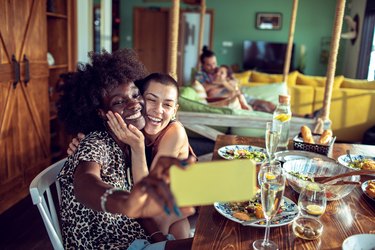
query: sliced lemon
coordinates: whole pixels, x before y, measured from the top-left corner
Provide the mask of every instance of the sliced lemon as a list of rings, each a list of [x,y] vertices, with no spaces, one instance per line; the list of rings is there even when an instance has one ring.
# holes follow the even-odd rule
[[[273,180],[277,177],[273,174],[274,173],[269,172],[265,173],[265,178],[268,180]]]
[[[307,184],[305,188],[308,190],[315,191],[320,191],[321,189],[318,184],[314,183],[310,183],[308,184]]]
[[[280,121],[281,122],[285,122],[290,120],[291,119],[291,115],[287,114],[280,114],[276,116],[275,119]]]
[[[307,205],[306,209],[307,213],[311,214],[312,215],[319,215],[323,214],[324,210],[324,208],[318,205],[312,204],[311,205]]]

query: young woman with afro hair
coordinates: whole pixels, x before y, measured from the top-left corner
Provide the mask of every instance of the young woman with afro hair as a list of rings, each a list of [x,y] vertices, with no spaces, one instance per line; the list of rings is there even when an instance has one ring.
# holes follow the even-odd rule
[[[169,188],[160,176],[160,171],[164,173],[171,163],[179,165],[177,159],[161,157],[159,161],[149,175],[143,175],[142,171],[148,172],[145,155],[144,136],[140,131],[145,126],[144,109],[144,101],[134,81],[141,79],[146,75],[145,67],[138,60],[134,52],[128,49],[122,49],[111,54],[104,51],[100,53],[90,53],[91,63],[79,65],[77,71],[63,76],[64,83],[63,90],[58,106],[59,118],[64,121],[66,129],[71,133],[83,132],[87,135],[80,143],[76,152],[69,156],[58,177],[61,187],[61,206],[60,213],[63,239],[65,248],[108,249],[189,249],[191,245],[191,239],[166,241],[167,237],[161,234],[150,219],[133,219],[143,217],[153,217],[160,214],[164,210],[168,215],[173,211],[180,213],[173,201]],[[108,116],[118,113],[127,125],[127,139],[125,143],[118,139],[108,125]],[[131,167],[136,167],[139,174],[145,176],[138,184],[133,185]],[[182,208],[182,214],[192,214],[192,208]]]

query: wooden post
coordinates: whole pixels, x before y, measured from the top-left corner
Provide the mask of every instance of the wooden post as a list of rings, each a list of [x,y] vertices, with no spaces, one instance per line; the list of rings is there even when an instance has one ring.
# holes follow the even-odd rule
[[[206,2],[205,0],[201,0],[201,4],[200,21],[199,31],[198,44],[198,52],[197,69],[199,72],[200,68],[200,63],[199,56],[200,56],[203,45],[204,31],[204,22],[206,10]]]
[[[296,19],[297,15],[298,5],[298,0],[294,0],[293,3],[291,19],[289,31],[288,44],[286,53],[285,58],[283,74],[283,82],[287,82],[290,65],[292,52],[294,36]]]
[[[172,10],[170,12],[170,33],[169,31],[170,36],[168,54],[169,61],[168,62],[168,73],[177,80],[177,65],[178,43],[178,30],[179,26],[180,4],[180,0],[173,0]]]
[[[330,108],[331,104],[332,92],[333,85],[335,73],[336,68],[337,58],[341,33],[346,0],[337,0],[336,8],[336,12],[333,30],[331,45],[326,77],[325,91],[324,96],[322,113],[320,117],[323,123],[329,121]],[[323,128],[322,124],[317,124],[314,132],[321,133]]]

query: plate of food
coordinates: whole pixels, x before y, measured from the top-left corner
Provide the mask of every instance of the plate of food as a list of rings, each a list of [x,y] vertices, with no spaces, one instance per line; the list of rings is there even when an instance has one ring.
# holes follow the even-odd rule
[[[229,146],[220,147],[222,148],[218,149],[218,154],[223,158],[228,160],[237,159],[251,159],[257,162],[257,163],[261,163],[267,159],[266,152],[264,148],[248,145],[227,145]]]
[[[361,187],[363,192],[364,192],[367,197],[374,201],[375,201],[375,179],[373,180],[369,180],[363,183],[362,183]]]
[[[342,155],[338,158],[338,162],[343,165],[349,168],[357,170],[375,170],[375,157],[358,154],[351,154],[350,157],[346,154],[347,155]]]
[[[222,215],[228,219],[243,225],[245,226],[262,227],[266,227],[266,221],[263,214],[262,207],[260,201],[260,195],[258,194],[255,198],[249,201],[239,202],[215,202],[214,205],[215,209]],[[299,210],[297,205],[291,200],[283,196],[279,211],[271,221],[270,227],[277,227],[285,225],[291,223],[298,214]]]
[[[307,151],[295,150],[287,150],[283,151],[280,151],[275,153],[275,158],[280,161],[285,163],[286,162],[292,160],[297,160],[302,159],[307,160],[311,159],[327,161],[332,162],[336,162],[335,160],[326,156],[316,153]]]

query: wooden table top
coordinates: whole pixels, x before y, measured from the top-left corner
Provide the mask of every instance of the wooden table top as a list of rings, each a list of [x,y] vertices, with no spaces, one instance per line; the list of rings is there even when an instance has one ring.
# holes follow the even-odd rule
[[[360,187],[356,187],[351,193],[344,198],[337,201],[328,202],[326,210],[320,219],[324,226],[323,234],[318,240],[309,241],[298,238],[293,233],[291,224],[270,229],[270,239],[278,244],[279,249],[341,249],[342,243],[346,238],[354,234],[375,233],[375,203],[366,197],[363,193]],[[212,205],[200,207],[192,249],[252,249],[252,244],[254,240],[263,239],[264,235],[264,228],[244,226],[227,219],[218,213]],[[264,139],[226,135],[221,135],[217,137],[213,157],[214,161],[220,159],[217,153],[218,149],[223,146],[238,144],[265,147]],[[375,155],[375,146],[355,144],[349,144],[335,143],[331,157],[335,159],[346,152],[347,148],[354,154]],[[295,202],[298,200],[298,194],[290,188],[286,188],[284,195]],[[363,176],[362,181],[375,178],[364,178]]]

